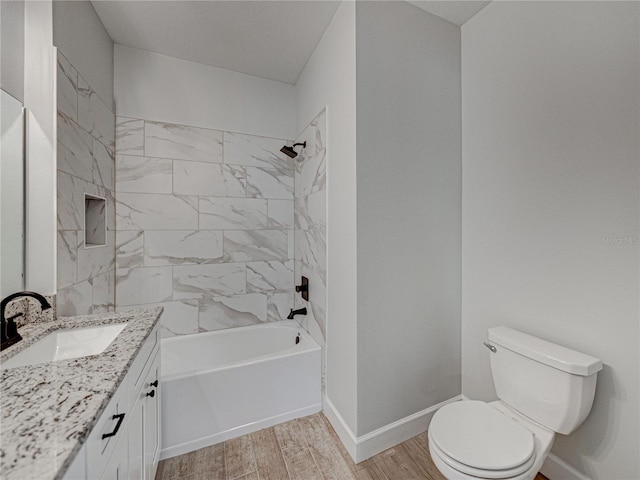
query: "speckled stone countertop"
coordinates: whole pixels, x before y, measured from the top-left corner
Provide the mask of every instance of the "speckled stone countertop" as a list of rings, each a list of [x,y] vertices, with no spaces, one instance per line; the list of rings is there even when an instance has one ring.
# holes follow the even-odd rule
[[[103,353],[93,356],[0,370],[0,479],[58,479],[62,477],[123,379],[141,347],[162,314],[162,308],[151,309],[73,317],[63,317],[51,322],[28,324],[18,330],[24,340],[0,353],[0,369],[3,362],[33,343],[56,330],[128,322],[127,326]]]

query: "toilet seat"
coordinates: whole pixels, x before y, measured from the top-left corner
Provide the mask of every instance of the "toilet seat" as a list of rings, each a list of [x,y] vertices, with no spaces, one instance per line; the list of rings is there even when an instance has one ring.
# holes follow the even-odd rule
[[[529,470],[536,460],[536,454],[532,455],[529,461],[522,465],[513,469],[499,470],[487,470],[475,468],[469,466],[456,461],[449,457],[440,450],[429,433],[429,446],[432,456],[436,456],[447,465],[456,471],[472,477],[477,477],[480,479],[492,479],[501,480],[511,479]]]
[[[507,478],[514,477],[528,470],[536,460],[534,436],[532,432],[486,403],[478,401],[463,401],[449,404],[438,410],[432,419],[429,430],[430,445],[441,460],[459,472],[482,478]]]

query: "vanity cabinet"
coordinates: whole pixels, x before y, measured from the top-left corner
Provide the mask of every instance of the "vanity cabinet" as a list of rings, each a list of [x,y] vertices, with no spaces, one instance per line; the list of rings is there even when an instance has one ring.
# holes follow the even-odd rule
[[[161,421],[160,400],[161,396],[158,390],[160,385],[160,352],[157,348],[153,362],[148,374],[147,383],[152,390],[145,392],[144,423],[144,436],[143,441],[145,456],[145,476],[146,480],[154,480],[159,461],[161,446]]]
[[[126,463],[118,460],[118,454],[122,455],[121,443],[126,443],[126,429],[128,409],[128,400],[124,381],[111,399],[109,403],[87,439],[86,444],[86,468],[87,478],[91,479],[110,478],[117,479],[128,478],[123,474]],[[103,477],[103,472],[105,473],[111,472],[108,477]]]
[[[98,478],[107,480],[121,480],[129,478],[136,478],[129,475],[128,455],[127,452],[128,442],[121,439],[115,444],[112,453],[101,476],[95,478]],[[93,477],[88,474],[86,479],[92,479]]]
[[[129,428],[129,474],[131,479],[153,480],[159,459],[160,445],[160,426],[159,422],[160,402],[159,388],[160,370],[160,356],[159,349],[156,349],[148,369],[144,369],[147,375],[143,375],[132,407]]]
[[[64,480],[94,479],[109,480],[154,480],[159,459],[160,443],[160,395],[158,391],[160,387],[160,341],[157,326],[151,333],[139,351],[123,380],[87,439],[78,456],[85,456],[85,467],[82,475],[79,468],[70,468],[64,476]],[[81,464],[81,459],[77,458],[71,466]]]

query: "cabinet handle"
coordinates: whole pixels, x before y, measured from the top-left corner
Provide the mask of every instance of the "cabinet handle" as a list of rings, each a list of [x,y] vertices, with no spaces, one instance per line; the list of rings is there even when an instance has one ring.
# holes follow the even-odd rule
[[[113,415],[112,419],[114,420],[118,420],[116,425],[114,429],[111,433],[101,435],[103,440],[110,437],[115,436],[120,428],[122,423],[125,416],[124,412],[123,414],[119,414]]]
[[[150,392],[146,393],[146,396],[148,396],[153,398],[155,395],[155,390],[151,390]]]
[[[158,380],[156,379],[155,381],[150,383],[150,386],[153,387],[158,387]]]

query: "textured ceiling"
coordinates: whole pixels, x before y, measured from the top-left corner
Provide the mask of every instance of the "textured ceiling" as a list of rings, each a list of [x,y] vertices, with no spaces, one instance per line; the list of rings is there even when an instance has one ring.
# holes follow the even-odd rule
[[[94,7],[114,42],[141,49],[291,84],[295,83],[336,11],[340,2],[326,1],[161,1],[152,0],[130,1],[92,0]]]
[[[114,42],[136,48],[291,84],[295,83],[331,20],[340,2],[336,1],[293,0],[285,1],[257,0],[252,1],[136,0],[92,0],[95,9]],[[415,6],[460,25],[466,21],[487,5],[488,1],[445,0],[441,1],[409,1]]]
[[[407,0],[412,4],[424,10],[449,21],[459,26],[461,26],[491,2],[489,1],[449,0],[434,1],[420,0]]]

